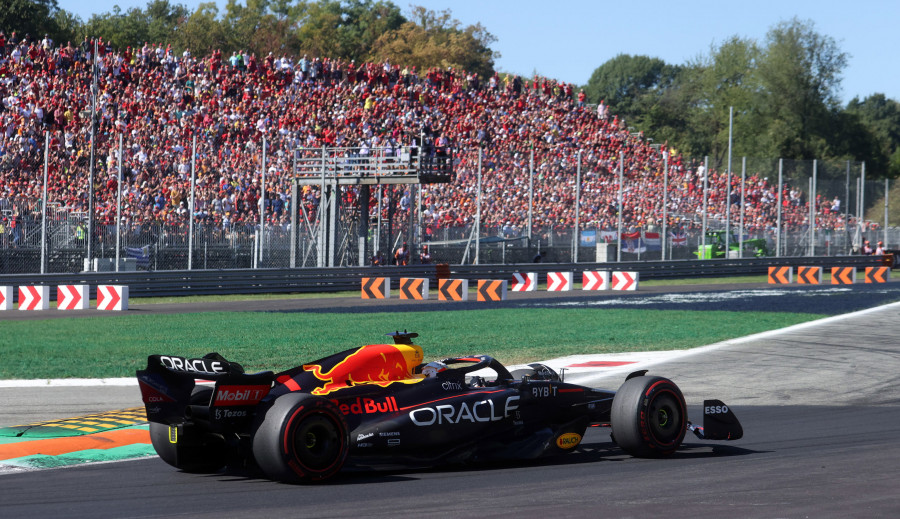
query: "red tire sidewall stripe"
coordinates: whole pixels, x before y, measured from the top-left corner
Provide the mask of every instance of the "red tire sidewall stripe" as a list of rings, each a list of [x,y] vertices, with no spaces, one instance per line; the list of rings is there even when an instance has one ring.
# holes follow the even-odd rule
[[[320,414],[333,423],[340,432],[342,429],[346,430],[346,425],[326,411],[313,408],[307,410],[305,405],[300,405],[287,421],[283,433],[283,451],[285,455],[289,457],[289,465],[298,475],[303,476],[307,475],[303,470],[313,474],[326,474],[331,472],[335,465],[341,464],[345,458],[343,455],[338,457],[331,465],[320,470],[314,470],[302,464],[294,452],[293,454],[289,447],[289,439],[293,437],[292,428],[295,419],[305,417],[312,414]],[[345,434],[339,434],[340,451],[346,453],[344,441],[345,439]]]
[[[681,414],[680,418],[683,423],[686,415],[686,411],[684,408],[683,400],[671,387],[665,387],[660,389],[653,399],[658,398],[659,394],[666,393],[671,393],[679,405]],[[657,387],[661,384],[672,384],[668,381],[664,380],[659,380],[649,387],[645,393],[645,397],[650,398],[651,394],[655,392]],[[655,436],[651,434],[653,441],[661,447],[669,447],[675,445],[677,441],[667,442],[660,442]],[[642,404],[641,412],[647,412],[649,409],[650,401],[648,401],[646,410]],[[647,418],[649,421],[649,412]]]

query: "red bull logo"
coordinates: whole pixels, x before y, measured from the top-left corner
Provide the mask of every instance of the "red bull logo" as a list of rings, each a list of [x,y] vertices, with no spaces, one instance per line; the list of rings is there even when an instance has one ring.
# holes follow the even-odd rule
[[[354,401],[346,401],[342,402],[336,399],[331,400],[340,410],[345,415],[375,414],[380,413],[399,412],[395,397],[387,397],[383,399],[361,398],[357,397]]]
[[[350,385],[365,384],[374,384],[384,387],[394,382],[411,383],[419,382],[420,379],[412,379],[412,370],[422,362],[423,354],[422,350],[418,345],[390,344],[365,345],[328,369],[316,364],[305,365],[304,370],[326,383],[310,392],[316,395],[325,395]]]

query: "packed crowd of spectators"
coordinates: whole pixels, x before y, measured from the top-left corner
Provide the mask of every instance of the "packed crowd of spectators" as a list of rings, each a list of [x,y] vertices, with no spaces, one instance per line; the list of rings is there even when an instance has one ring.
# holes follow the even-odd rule
[[[47,157],[49,200],[57,210],[83,214],[88,208],[88,175],[94,162],[94,210],[97,223],[114,223],[121,169],[123,219],[127,222],[184,224],[192,211],[198,221],[223,226],[258,223],[263,180],[261,172],[262,142],[266,138],[265,219],[276,226],[288,223],[294,148],[359,147],[397,152],[401,147],[428,145],[453,147],[456,159],[454,183],[422,185],[422,210],[428,231],[472,225],[476,214],[478,157],[481,150],[483,224],[514,236],[528,225],[530,161],[533,153],[534,175],[533,226],[538,227],[572,227],[575,222],[575,187],[579,156],[582,175],[580,225],[586,228],[615,229],[617,221],[619,155],[624,154],[623,220],[632,229],[661,222],[664,153],[668,153],[668,225],[697,228],[703,213],[703,167],[630,131],[604,104],[589,107],[572,85],[537,77],[527,81],[515,76],[482,78],[453,68],[421,70],[392,63],[359,63],[318,57],[256,56],[243,51],[197,56],[158,43],[115,49],[98,40],[96,126],[91,122],[94,40],[66,44],[0,32],[0,208],[38,207],[43,188],[45,131],[49,137]],[[776,223],[777,187],[758,173],[747,177],[744,218],[750,231],[771,228]],[[730,195],[723,172],[710,171],[708,177],[708,217],[723,220],[729,200],[735,222],[739,211],[739,178],[733,176]],[[788,228],[802,228],[808,219],[807,200],[799,190],[786,185],[783,194],[783,220]],[[383,217],[392,203],[399,222],[413,205],[407,188],[398,186],[396,194],[384,189]],[[837,229],[844,224],[827,199],[819,201],[818,225]],[[298,201],[313,219],[318,205],[318,188],[305,186]],[[196,200],[192,209],[189,200],[191,172],[196,172]],[[341,196],[352,206],[358,193],[351,186]]]

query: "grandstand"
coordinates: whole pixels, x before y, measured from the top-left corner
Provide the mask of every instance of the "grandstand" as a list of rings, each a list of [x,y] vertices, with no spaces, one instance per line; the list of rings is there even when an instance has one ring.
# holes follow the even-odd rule
[[[688,232],[700,230],[704,203],[704,173],[698,162],[652,142],[617,118],[575,99],[571,86],[544,78],[493,77],[481,83],[464,71],[434,68],[424,71],[391,63],[347,63],[322,57],[322,73],[306,78],[291,57],[236,57],[178,55],[162,44],[123,49],[100,46],[96,62],[98,89],[96,139],[91,154],[91,126],[93,68],[92,43],[47,47],[39,41],[24,40],[7,44],[0,55],[0,204],[6,222],[32,222],[40,213],[45,165],[48,177],[47,190],[54,222],[65,222],[65,244],[74,241],[83,222],[124,226],[135,236],[154,235],[160,241],[185,232],[189,216],[210,235],[239,228],[251,230],[260,223],[260,200],[263,196],[262,142],[267,141],[264,222],[276,229],[290,227],[293,213],[303,222],[317,222],[321,189],[310,179],[292,196],[291,188],[304,164],[301,150],[361,149],[380,157],[397,157],[411,149],[428,146],[447,149],[455,175],[451,182],[424,185],[414,194],[402,185],[381,188],[366,220],[389,226],[386,251],[406,233],[418,242],[431,235],[456,240],[468,236],[476,215],[478,159],[481,150],[481,233],[506,237],[537,236],[547,242],[554,230],[574,228],[576,167],[583,171],[578,218],[580,229],[617,229],[619,156],[624,156],[623,223],[630,230],[658,227],[663,221],[663,166],[667,162],[666,227]],[[801,231],[809,225],[809,199],[798,186],[784,185],[780,194],[772,171],[747,172],[744,233],[761,237],[777,226],[779,200],[784,231]],[[732,176],[729,190],[724,172],[711,170],[707,176],[707,217],[723,222],[730,191],[740,190],[739,175]],[[830,211],[832,201],[818,196],[815,218],[817,227],[841,233],[848,224],[846,212]],[[358,181],[340,186],[341,207],[348,211],[342,222],[357,221]],[[17,247],[23,239],[13,239],[7,223],[0,247]],[[195,203],[190,207],[191,173],[196,174]],[[738,225],[738,203],[732,197],[732,225]],[[121,218],[116,220],[120,175],[122,194]],[[93,170],[93,190],[87,184]]]

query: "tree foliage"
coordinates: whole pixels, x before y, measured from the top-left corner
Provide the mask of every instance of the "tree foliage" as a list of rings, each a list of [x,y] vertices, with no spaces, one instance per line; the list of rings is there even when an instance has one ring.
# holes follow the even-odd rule
[[[412,8],[411,19],[395,30],[385,32],[374,43],[370,58],[379,61],[385,60],[423,69],[434,66],[459,68],[486,77],[492,75],[494,68],[494,59],[500,56],[489,47],[497,39],[480,24],[472,25],[462,28],[460,22],[453,18],[450,10],[436,12],[417,6]]]

